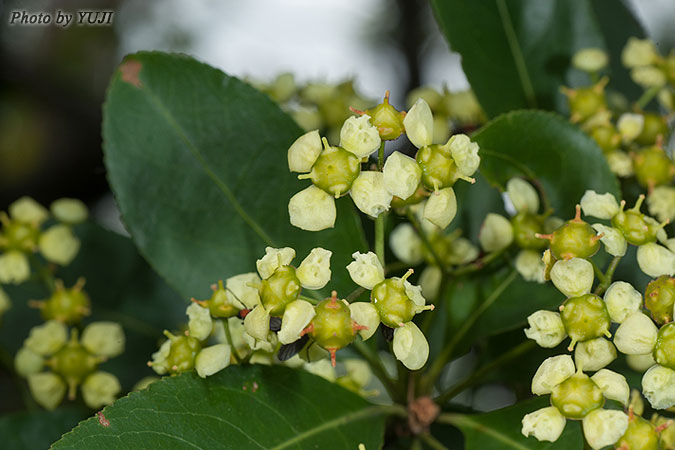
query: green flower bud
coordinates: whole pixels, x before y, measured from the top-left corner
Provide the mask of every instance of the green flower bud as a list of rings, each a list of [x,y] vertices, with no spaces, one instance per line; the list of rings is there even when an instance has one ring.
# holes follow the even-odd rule
[[[626,361],[629,367],[635,371],[642,373],[651,367],[656,364],[656,362],[653,357],[652,352],[640,355],[626,355]]]
[[[355,179],[351,187],[350,194],[354,203],[360,211],[371,217],[376,218],[382,213],[388,211],[393,197],[386,189],[382,172],[374,171],[364,171]]]
[[[602,391],[604,396],[609,399],[617,401],[627,407],[629,402],[630,388],[624,376],[618,373],[603,368],[594,374],[591,379]]]
[[[624,143],[630,143],[638,137],[642,131],[644,124],[644,117],[642,114],[628,113],[624,113],[619,118],[617,122],[617,127]]]
[[[621,136],[613,125],[608,123],[603,125],[598,126],[593,129],[590,134],[604,153],[607,153],[617,149],[621,141]]]
[[[599,194],[592,190],[586,190],[580,201],[580,205],[585,215],[608,220],[615,216],[620,210],[619,205],[615,197],[611,193]]]
[[[447,227],[455,217],[457,210],[457,203],[455,194],[453,189],[449,187],[434,192],[429,198],[424,208],[424,218],[435,225],[442,229]]]
[[[628,416],[622,411],[599,409],[590,412],[582,421],[584,437],[593,450],[599,450],[617,442],[626,431],[628,427]]]
[[[572,64],[577,69],[590,73],[595,73],[607,66],[609,59],[607,53],[603,50],[599,48],[585,48],[578,51],[573,55]]]
[[[565,88],[561,89],[568,98],[570,111],[570,120],[575,123],[584,121],[590,118],[597,113],[606,109],[606,105],[604,89],[608,81],[608,77],[603,77],[600,81],[591,87],[574,89]]]
[[[38,246],[42,255],[49,261],[64,266],[70,264],[77,254],[80,248],[80,241],[73,234],[69,225],[58,224],[51,227],[46,231],[40,235]]]
[[[21,347],[18,351],[15,357],[14,364],[16,370],[18,374],[24,377],[28,377],[29,375],[37,373],[41,371],[44,365],[44,358],[26,347]]]
[[[28,376],[28,382],[29,388],[33,397],[38,404],[49,410],[53,410],[61,403],[66,391],[66,385],[62,379],[56,374],[48,372],[33,374]]]
[[[364,341],[373,336],[377,329],[380,323],[380,317],[378,311],[372,303],[368,302],[354,302],[349,305],[350,312],[352,320],[365,328],[358,331],[359,334]]]
[[[546,267],[542,260],[541,255],[539,252],[532,250],[521,250],[518,254],[515,261],[515,267],[519,274],[527,281],[536,282],[541,284],[545,282],[545,275]]]
[[[320,136],[318,130],[314,130],[308,132],[296,139],[288,150],[287,159],[290,172],[309,173],[312,167],[322,151],[322,145]]]
[[[30,268],[28,259],[24,253],[16,250],[10,250],[0,255],[0,284],[20,284],[27,280],[30,276]]]
[[[167,372],[171,374],[175,374],[193,370],[195,366],[195,358],[202,348],[200,342],[192,336],[175,336],[165,331],[165,334],[169,339],[170,344],[163,350],[161,347],[159,353],[156,363],[153,359],[152,368],[160,375]],[[165,355],[165,359],[161,358]]]
[[[675,449],[675,425],[674,427],[672,419],[654,414],[651,419],[651,421],[656,427],[657,433],[659,433],[660,443],[660,448],[670,450]]]
[[[393,343],[393,351],[397,359],[401,361],[405,367],[411,370],[418,370],[422,368],[428,359],[429,351],[429,345],[424,335],[413,322],[408,322],[403,325],[396,328],[394,332]]]
[[[296,227],[309,231],[318,231],[329,228],[333,228],[336,220],[336,209],[335,202],[332,196],[312,184],[311,186],[293,195],[289,201],[288,209],[291,224]]]
[[[71,339],[67,342],[65,346],[52,356],[46,363],[56,373],[62,376],[69,388],[69,399],[73,400],[75,397],[77,385],[81,383],[87,375],[95,371],[102,358],[93,355],[79,342],[76,330],[71,331]]]
[[[602,336],[610,337],[609,329],[610,323],[610,318],[604,303],[600,297],[592,294],[588,294],[580,296],[569,298],[565,301],[561,307],[561,317],[567,333],[571,339],[571,345],[567,348],[571,351],[577,342],[582,342]],[[621,349],[618,344],[615,339],[615,344]]]
[[[316,290],[324,287],[329,282],[331,277],[330,260],[332,252],[319,247],[311,250],[309,254],[301,263],[296,271],[296,275],[304,288]]]
[[[309,174],[298,175],[298,179],[311,179],[314,185],[336,198],[348,193],[351,188],[353,183],[360,173],[360,160],[352,153],[341,147],[334,147],[329,145],[327,140],[323,138],[324,149],[315,162]]]
[[[551,398],[551,404],[557,408],[563,416],[573,419],[582,419],[588,415],[591,411],[601,408],[604,404],[605,400],[601,389],[585,374],[581,371],[577,371],[576,373],[552,389]]]
[[[668,184],[672,178],[673,174],[673,167],[672,162],[665,152],[661,147],[653,146],[642,149],[633,156],[635,174],[638,181],[643,187],[651,189],[660,185]]]
[[[637,259],[640,269],[646,274],[654,278],[666,275],[670,276],[675,275],[675,254],[666,247],[665,247],[652,242],[639,246],[637,254]]]
[[[106,372],[98,371],[88,376],[82,385],[82,393],[84,401],[90,408],[99,409],[104,406],[112,404],[121,390],[121,386],[116,376]]]
[[[351,116],[344,123],[340,132],[340,146],[360,159],[366,158],[376,151],[380,147],[381,141],[377,128],[372,124],[369,115],[362,115],[361,117]]]
[[[592,264],[587,259],[576,258],[572,258],[568,260],[558,261],[554,264],[550,274],[551,279],[558,290],[568,297],[578,297],[590,293],[594,279],[594,272]]]
[[[283,73],[278,75],[266,91],[270,98],[279,103],[284,103],[290,100],[296,90],[296,86],[293,73]]]
[[[88,296],[82,289],[85,283],[84,279],[80,278],[72,288],[67,289],[60,280],[56,280],[55,286],[56,288],[49,299],[43,303],[38,304],[41,310],[42,316],[45,320],[57,320],[69,324],[80,322],[82,318],[90,314],[90,300]]]
[[[405,274],[403,278],[391,278],[385,280],[373,287],[371,294],[371,301],[377,310],[381,320],[387,327],[396,328],[401,326],[412,319],[415,314],[429,308],[424,306],[425,301],[420,292],[420,288],[410,284],[406,280],[412,273],[412,269]],[[432,305],[429,309],[433,309]]]
[[[537,237],[537,235],[542,233],[544,229],[543,219],[540,217],[527,212],[521,212],[514,216],[511,220],[515,242],[520,248],[527,249],[540,249],[546,247],[546,242],[543,240]]]
[[[627,317],[636,312],[640,312],[642,301],[642,296],[633,286],[626,282],[620,281],[616,281],[611,284],[604,295],[604,300],[609,314],[612,321],[618,323],[622,323]]]
[[[202,341],[208,338],[211,333],[213,328],[213,324],[209,310],[209,309],[201,306],[196,303],[192,303],[187,307],[186,312],[189,318],[188,325],[189,334],[196,339]]]
[[[615,335],[614,342],[618,350],[625,354],[631,354],[636,355],[648,353],[652,351],[656,342],[658,330],[650,318],[639,311],[630,315],[624,320],[616,331]]]
[[[670,186],[657,186],[648,194],[647,201],[650,213],[655,216],[658,220],[663,222],[675,220],[675,188]]]
[[[213,317],[218,317],[227,318],[232,317],[238,314],[239,310],[244,308],[244,305],[236,299],[231,299],[223,285],[222,280],[219,280],[217,284],[210,285],[213,293],[210,299],[206,300],[202,300],[190,299],[194,302],[208,309]],[[248,288],[255,291],[255,296],[259,302],[258,290],[254,288]],[[254,273],[255,279],[250,281],[254,284],[256,280],[260,284],[260,280]],[[233,293],[231,297],[235,297]]]
[[[117,356],[124,352],[125,342],[125,336],[122,328],[117,322],[102,322],[94,322],[88,325],[83,331],[81,340],[84,347],[93,354],[109,358]]]
[[[572,376],[575,372],[574,364],[570,355],[558,355],[558,356],[550,357],[543,361],[537,370],[532,380],[531,387],[532,393],[536,395],[543,395],[551,393],[554,388]]]
[[[668,126],[666,117],[656,113],[646,112],[643,113],[644,119],[644,125],[640,134],[636,139],[636,141],[639,145],[648,146],[653,145],[656,143],[658,136],[666,137],[668,133]]]
[[[638,416],[633,415],[629,420],[628,428],[624,434],[616,444],[616,448],[619,449],[623,448],[631,450],[659,450],[659,437],[653,424]]]
[[[594,255],[599,249],[601,236],[596,234],[595,230],[586,222],[580,218],[581,210],[580,205],[577,204],[575,218],[568,221],[550,235],[538,235],[538,237],[545,239],[549,239],[551,252],[556,259],[584,258],[588,258]]]
[[[29,223],[24,223],[17,220],[10,221],[5,212],[0,212],[0,221],[2,224],[2,232],[0,235],[0,245],[7,250],[15,250],[23,252],[31,252],[37,249],[40,230],[37,225]]]
[[[535,215],[539,208],[539,197],[537,191],[533,188],[531,184],[521,178],[511,178],[507,183],[506,188],[507,194],[517,212],[526,214]]]
[[[659,57],[653,42],[647,39],[641,39],[630,37],[626,45],[622,51],[621,59],[624,66],[630,68],[650,65],[657,61]],[[633,450],[633,446],[629,448]]]
[[[409,111],[403,120],[403,124],[408,138],[418,149],[432,144],[433,136],[433,128],[434,122],[432,113],[430,107],[424,99],[419,98]]]
[[[447,115],[452,119],[456,120],[465,125],[475,125],[486,120],[485,115],[474,94],[471,90],[452,92],[445,90],[443,99],[444,103],[443,105]]]
[[[272,316],[279,317],[283,315],[284,310],[287,304],[297,299],[301,289],[300,281],[296,275],[295,269],[291,266],[286,265],[280,267],[270,276],[262,281],[260,292],[261,302],[267,311]]]
[[[578,343],[575,352],[574,358],[576,367],[584,371],[597,371],[609,365],[617,356],[616,348],[612,343],[603,337],[597,338]]]
[[[389,104],[389,91],[385,91],[384,102],[364,112],[371,117],[370,121],[377,129],[382,140],[393,140],[398,138],[405,130],[403,121],[405,114],[397,110]]]
[[[617,229],[600,224],[593,224],[592,227],[598,234],[598,236],[602,236],[600,240],[602,242],[607,253],[613,256],[624,256],[627,249],[627,242],[621,231]]]
[[[656,364],[647,370],[643,376],[642,381],[642,393],[654,409],[666,409],[675,406],[675,371],[669,368]]]
[[[333,367],[335,367],[335,352],[340,349],[348,345],[352,342],[357,331],[362,328],[351,317],[350,309],[346,301],[342,302],[337,299],[337,294],[334,290],[332,297],[321,302],[316,306],[315,310],[316,314],[312,320],[308,328],[308,332],[311,338],[319,345],[330,352]]]
[[[671,369],[675,369],[675,323],[670,323],[664,324],[658,332],[656,341],[653,352],[653,356],[657,363]]]
[[[303,300],[297,300],[287,305],[283,315],[281,328],[277,335],[281,344],[289,344],[294,342],[300,338],[302,332],[316,314],[314,307],[311,303]]]
[[[403,200],[410,198],[417,190],[421,180],[422,174],[422,170],[415,160],[395,150],[386,160],[383,168],[384,184],[387,191]]]
[[[55,321],[48,321],[42,325],[34,327],[30,331],[29,336],[24,343],[27,348],[36,353],[43,356],[51,355],[55,353],[64,346],[67,340],[67,328],[63,323]]]
[[[352,254],[354,260],[346,267],[352,280],[357,284],[365,289],[372,290],[375,286],[384,281],[384,270],[375,253],[371,252],[364,254],[356,252]]]
[[[24,196],[10,204],[8,210],[11,218],[16,221],[25,224],[29,224],[38,227],[49,217],[49,213],[45,208],[30,197]]]
[[[63,223],[72,225],[84,222],[88,216],[88,210],[85,204],[81,200],[70,198],[62,198],[53,202],[50,207],[51,212],[57,220]]]
[[[666,224],[660,225],[656,224],[648,220],[649,218],[640,212],[640,208],[644,199],[644,195],[640,195],[634,207],[624,212],[625,201],[621,201],[620,211],[612,218],[611,222],[613,227],[621,231],[628,243],[639,246],[656,240],[658,231]]]
[[[415,266],[421,263],[424,259],[423,242],[411,224],[406,223],[395,226],[390,235],[390,248],[398,260],[411,266]]]
[[[652,317],[658,325],[662,325],[673,321],[673,311],[675,303],[675,278],[671,278],[667,276],[662,276],[657,279],[650,282],[647,286],[645,293],[645,306],[650,312]]]
[[[501,250],[507,247],[513,242],[514,236],[514,230],[509,220],[498,214],[493,213],[489,213],[486,217],[481,227],[479,234],[479,241],[482,248],[487,252],[493,252]]]
[[[231,346],[224,344],[219,344],[203,348],[196,356],[195,367],[198,375],[203,378],[213,375],[226,367],[230,364],[231,352]]]
[[[533,436],[539,441],[543,441],[554,442],[558,440],[564,429],[566,422],[565,418],[561,415],[557,408],[552,406],[540,409],[523,417],[521,432],[525,437]]]

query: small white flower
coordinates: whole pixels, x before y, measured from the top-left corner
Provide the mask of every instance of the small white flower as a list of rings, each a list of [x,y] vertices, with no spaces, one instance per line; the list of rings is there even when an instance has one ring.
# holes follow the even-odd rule
[[[364,114],[361,116],[350,116],[344,123],[340,132],[340,146],[352,153],[361,159],[367,157],[376,151],[379,147],[381,143],[381,139],[378,130],[370,121],[370,116]]]
[[[35,327],[30,330],[29,337],[25,340],[24,345],[33,352],[43,356],[52,355],[65,345],[68,335],[66,326],[62,323],[57,321],[52,320]]]
[[[406,115],[403,122],[408,138],[418,149],[432,144],[433,132],[433,116],[430,107],[424,99],[419,98]]]
[[[289,201],[288,207],[290,220],[292,225],[307,231],[318,231],[329,228],[333,228],[335,223],[337,213],[334,198],[323,190],[313,185],[295,194]]]
[[[540,284],[545,282],[545,269],[546,267],[542,260],[541,255],[538,251],[532,250],[521,250],[518,254],[515,261],[515,267],[518,272],[526,281],[530,281],[540,283]]]
[[[62,198],[53,202],[50,207],[51,212],[58,221],[68,224],[77,224],[85,221],[88,216],[88,211],[86,206],[81,200],[70,198]]]
[[[188,327],[190,335],[196,339],[201,341],[207,339],[213,329],[213,325],[209,309],[205,307],[203,307],[196,303],[192,303],[187,307],[186,312],[189,318]]]
[[[296,275],[304,288],[314,290],[323,288],[330,280],[331,276],[330,261],[333,252],[318,247],[311,250],[309,254],[301,263],[296,271]]]
[[[653,357],[653,355],[650,351],[650,353],[639,355],[626,355],[626,360],[629,367],[637,372],[644,372],[651,367],[656,364],[656,362]]]
[[[525,437],[534,436],[537,440],[553,442],[557,441],[564,429],[567,420],[561,414],[556,407],[550,406],[538,410],[524,416],[522,420],[522,427],[521,432]]]
[[[360,286],[366,289],[371,290],[376,285],[383,281],[384,281],[384,270],[375,253],[371,252],[363,254],[359,252],[354,252],[352,256],[354,260],[346,267],[353,281]]]
[[[675,187],[663,185],[665,186],[656,186],[647,197],[647,203],[649,208],[650,214],[654,215],[659,221],[674,220],[675,218]]]
[[[630,393],[630,388],[624,376],[608,369],[601,369],[592,376],[591,379],[603,392],[603,394],[606,398],[618,401],[627,407],[628,405]]]
[[[277,334],[280,344],[289,344],[299,339],[302,332],[316,314],[314,306],[309,302],[302,300],[296,300],[287,305],[283,315],[281,328]]]
[[[553,388],[560,384],[575,373],[575,367],[571,355],[557,355],[559,356],[550,357],[543,361],[533,377],[531,387],[532,393],[536,395],[543,395],[551,393]]]
[[[401,261],[411,266],[415,266],[424,261],[423,246],[423,242],[413,227],[410,223],[404,223],[395,227],[390,234],[390,247],[395,256]]]
[[[421,180],[421,168],[414,159],[397,151],[395,151],[387,158],[383,168],[384,182],[386,189],[392,194],[404,200],[414,194]]]
[[[48,410],[52,410],[56,408],[64,397],[66,390],[66,384],[59,376],[51,372],[44,372],[35,374],[28,375],[28,384],[31,393],[36,402]]]
[[[262,279],[267,279],[280,267],[289,265],[294,258],[296,254],[294,249],[289,247],[280,248],[266,247],[264,256],[256,261],[256,267]]]
[[[384,176],[381,172],[375,171],[363,171],[354,181],[351,187],[350,195],[358,209],[364,213],[376,219],[381,213],[389,210],[393,195],[385,188]]]
[[[552,348],[558,345],[565,339],[567,335],[559,313],[545,310],[540,310],[528,316],[527,320],[530,327],[524,330],[525,334],[528,338],[536,341],[539,346],[546,348]]]
[[[19,284],[27,280],[30,276],[30,268],[28,258],[22,252],[15,250],[11,250],[4,253],[0,254],[0,284],[7,284],[11,283],[15,284]]]
[[[287,158],[290,172],[296,172],[305,173],[309,172],[322,151],[322,142],[318,130],[308,132],[296,139],[288,150]]]
[[[18,350],[14,360],[14,366],[17,373],[23,377],[42,371],[44,364],[44,358],[40,355],[34,352],[27,347],[23,347]]]
[[[454,191],[450,186],[433,193],[428,199],[424,208],[424,218],[430,222],[443,229],[447,227],[451,223],[455,216],[457,211],[457,203]]]
[[[418,281],[422,289],[422,294],[427,298],[434,299],[438,297],[440,286],[442,279],[442,272],[440,268],[432,265],[428,265],[423,270]]]
[[[81,387],[84,402],[91,408],[98,409],[106,405],[112,404],[121,390],[121,386],[117,377],[109,373],[101,371],[97,371],[86,378]]]
[[[30,197],[24,196],[10,204],[8,209],[10,217],[17,222],[38,226],[42,223],[49,217],[49,213],[45,208]]]
[[[247,334],[251,337],[261,341],[266,341],[269,333],[269,324],[270,316],[260,304],[247,314],[244,320],[244,327]]]
[[[74,235],[69,225],[58,224],[51,227],[39,236],[39,248],[41,253],[48,261],[56,263],[63,266],[70,264],[77,254],[80,248],[80,241]]]
[[[628,316],[621,324],[616,331],[614,339],[614,343],[619,351],[628,355],[636,355],[648,353],[652,351],[656,342],[658,330],[651,319],[639,311]]]
[[[380,323],[379,315],[373,304],[369,302],[354,302],[349,305],[351,318],[359,325],[365,326],[368,328],[357,331],[364,341],[370,338],[375,332]]]
[[[243,308],[252,309],[260,303],[259,290],[250,285],[257,285],[262,281],[256,272],[253,272],[235,275],[226,279],[227,298],[235,305],[243,309]]]
[[[611,193],[599,194],[592,190],[586,190],[580,201],[580,204],[583,211],[584,215],[608,220],[615,216],[619,211],[619,205],[615,197]]]
[[[615,444],[623,435],[627,430],[629,421],[628,417],[623,411],[611,410],[607,410],[600,408],[589,413],[582,421],[584,436],[589,445],[595,450],[599,450],[608,446]]]
[[[393,351],[397,359],[401,361],[405,367],[411,370],[417,370],[423,367],[427,360],[429,353],[429,345],[424,335],[412,321],[406,323],[402,326],[395,329],[393,341]]]
[[[659,57],[653,42],[647,39],[642,40],[637,38],[631,37],[628,41],[622,52],[621,59],[624,66],[630,68],[649,65],[655,62]]]
[[[604,234],[600,239],[607,253],[613,256],[621,256],[625,255],[627,248],[627,241],[621,232],[614,228],[600,224],[592,224],[592,228],[596,230],[598,234]]]
[[[611,320],[617,323],[621,323],[630,315],[636,312],[640,311],[643,299],[641,294],[629,283],[622,281],[617,281],[612,283],[604,294],[604,298]]]
[[[675,372],[671,369],[658,365],[654,365],[643,375],[642,382],[642,392],[645,397],[650,403],[653,408],[658,409],[666,409],[675,406]]]
[[[468,177],[474,174],[478,168],[480,163],[480,157],[478,156],[479,146],[475,142],[471,142],[469,137],[463,134],[458,134],[451,137],[445,146],[449,146],[450,151],[460,173]]]
[[[201,378],[205,378],[214,374],[225,368],[230,364],[231,352],[231,346],[224,344],[218,344],[203,348],[197,355],[195,361],[195,368],[198,374]]]
[[[479,241],[482,248],[487,252],[493,252],[501,250],[509,246],[513,241],[514,237],[513,228],[509,220],[499,214],[489,213],[486,217],[481,227],[479,234]]]
[[[539,208],[539,197],[537,192],[531,184],[520,178],[512,178],[507,182],[506,189],[507,194],[513,205],[518,212],[526,212],[536,214]]]
[[[653,278],[656,278],[662,275],[674,276],[675,272],[675,254],[667,248],[655,243],[649,243],[638,247],[637,256],[638,265],[643,272]]]
[[[617,128],[622,137],[623,143],[629,143],[639,136],[643,129],[644,123],[644,117],[642,114],[630,113],[624,113],[619,118],[617,122]]]
[[[109,358],[117,356],[124,352],[125,344],[125,336],[122,327],[116,322],[101,321],[89,324],[82,332],[81,341],[82,345],[91,353]]]
[[[573,55],[572,64],[577,69],[590,73],[596,72],[607,66],[609,57],[606,52],[599,48],[585,48],[578,51]]]
[[[562,260],[558,261],[554,264],[550,274],[551,279],[558,290],[568,297],[575,297],[587,294],[591,291],[594,278],[594,271],[591,263],[585,259],[579,258],[572,258],[566,261]]]
[[[596,371],[605,367],[613,361],[617,356],[617,352],[614,344],[603,337],[597,338],[578,343],[575,350],[574,357],[576,367],[580,368],[585,371]]]
[[[634,82],[644,88],[663,87],[667,82],[665,73],[659,68],[652,66],[644,66],[642,67],[637,67],[631,70],[631,77]]]

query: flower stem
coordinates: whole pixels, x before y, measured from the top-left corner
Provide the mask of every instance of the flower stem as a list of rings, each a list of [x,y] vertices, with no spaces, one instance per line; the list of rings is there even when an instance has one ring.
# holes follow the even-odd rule
[[[375,252],[382,266],[385,266],[385,225],[386,213],[382,212],[377,216],[375,223]],[[384,155],[385,157],[384,148],[385,142],[382,141],[379,148],[377,166],[379,171],[382,171],[384,164]]]
[[[637,108],[642,109],[654,98],[661,88],[656,86],[653,86],[646,90],[636,103]]]
[[[378,355],[363,341],[359,338],[353,342],[353,347],[364,359],[368,363],[372,370],[374,375],[381,381],[391,398],[394,399],[396,395],[397,390],[392,379],[388,375]]]
[[[241,361],[237,352],[234,345],[229,325],[229,323],[228,319],[223,319],[225,320],[222,320],[224,331],[227,339],[232,349],[232,354],[237,364],[241,364]]]
[[[430,448],[434,450],[448,450],[448,448],[430,434],[421,434],[420,439]]]
[[[607,289],[610,285],[612,281],[614,273],[622,257],[623,256],[615,256],[610,263],[606,271],[603,275],[603,279],[601,279],[601,283],[597,286],[594,292],[595,295],[602,295]]]

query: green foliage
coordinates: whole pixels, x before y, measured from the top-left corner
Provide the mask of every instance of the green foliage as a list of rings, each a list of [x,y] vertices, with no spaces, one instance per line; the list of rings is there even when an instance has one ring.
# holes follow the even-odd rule
[[[39,411],[8,414],[0,417],[0,436],[2,436],[2,449],[7,450],[30,450],[47,448],[62,435],[64,431],[72,428],[87,415],[86,409],[78,407],[66,407],[53,411]]]

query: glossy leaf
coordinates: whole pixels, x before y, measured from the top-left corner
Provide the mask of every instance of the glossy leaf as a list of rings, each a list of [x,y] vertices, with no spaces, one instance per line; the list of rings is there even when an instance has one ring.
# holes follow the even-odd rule
[[[330,287],[347,294],[353,287],[344,268],[351,258],[351,253],[365,247],[359,219],[348,198],[338,201],[338,220],[334,229],[311,233],[290,226],[287,205],[291,196],[309,184],[298,180],[287,168],[287,148],[302,133],[294,121],[266,96],[245,83],[218,70],[188,57],[158,53],[139,53],[127,57],[113,77],[104,109],[104,153],[110,181],[125,222],[135,242],[153,267],[185,297],[208,295],[209,285],[219,279],[255,269],[255,260],[263,255],[266,246],[291,246],[297,250],[296,266],[314,246],[322,246],[335,252],[332,261],[334,282]]]
[[[167,378],[153,384],[146,390],[135,392],[102,411],[110,426],[103,426],[96,416],[83,422],[53,446],[54,450],[73,449],[163,448],[182,449],[194,448],[227,449],[259,448],[270,449],[356,449],[359,443],[365,444],[366,448],[380,448],[382,444],[385,412],[387,408],[370,404],[358,396],[314,375],[280,366],[233,366],[214,376],[203,380],[193,373]]]

